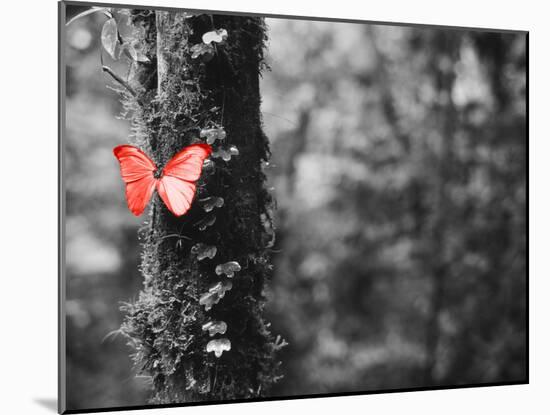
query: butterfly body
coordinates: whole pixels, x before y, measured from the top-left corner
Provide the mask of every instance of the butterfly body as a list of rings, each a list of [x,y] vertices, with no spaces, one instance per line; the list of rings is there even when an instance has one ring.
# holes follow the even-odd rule
[[[121,176],[126,185],[126,196],[128,207],[133,214],[137,216],[141,215],[151,198],[155,189],[170,211],[177,216],[181,216],[189,210],[196,192],[196,182],[200,176],[205,159],[211,154],[212,148],[207,144],[193,144],[186,147],[175,155],[162,169],[158,169],[154,162],[141,150],[128,144],[115,147],[113,152],[120,164]]]
[[[157,168],[153,173],[154,178],[157,179],[161,179],[163,175],[163,170]]]

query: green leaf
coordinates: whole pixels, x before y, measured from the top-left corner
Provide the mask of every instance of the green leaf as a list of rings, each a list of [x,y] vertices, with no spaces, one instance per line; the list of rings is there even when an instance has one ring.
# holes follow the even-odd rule
[[[202,243],[196,243],[191,249],[191,253],[195,254],[196,255],[198,260],[200,261],[206,258],[212,259],[216,254],[217,250],[216,246],[210,246],[206,244]]]
[[[214,352],[214,353],[217,358],[221,357],[222,353],[225,351],[230,351],[231,349],[231,342],[226,338],[222,338],[218,339],[215,339],[208,342],[206,347],[206,351],[209,352]]]
[[[129,58],[132,60],[137,61],[137,53],[135,49],[132,45],[128,43],[123,43],[125,44],[121,45],[119,56],[123,53]]]
[[[192,59],[195,59],[202,56],[202,60],[206,62],[210,60],[211,60],[214,55],[214,49],[212,45],[201,43],[203,44],[198,44],[194,45],[191,49],[192,55],[191,54]]]
[[[141,50],[137,49],[135,49],[136,51],[136,61],[141,62],[150,62],[150,60]]]
[[[98,12],[103,12],[107,17],[112,18],[112,14],[110,10],[110,8],[98,7],[92,7],[92,8],[85,11],[75,16],[66,23],[66,26],[68,26],[75,21],[90,14]]]
[[[230,281],[220,281],[209,288],[209,292],[211,293],[215,293],[220,297],[218,298],[222,298],[225,296],[226,292],[232,289],[232,282]]]
[[[118,33],[116,19],[112,18],[107,20],[103,26],[101,36],[101,41],[104,48],[111,56],[112,58],[116,60],[116,56],[115,53],[116,47],[118,40]]]
[[[207,174],[208,174],[212,173],[215,166],[215,163],[210,159],[208,159],[204,161],[203,166],[203,171]]]
[[[205,33],[202,37],[202,41],[206,44],[211,44],[212,42],[219,43],[220,43],[226,40],[228,35],[227,31],[224,29],[217,29],[219,30],[212,31]]]
[[[129,58],[134,61],[139,62],[150,62],[149,58],[138,48],[136,47],[136,43],[131,44],[129,43],[125,43],[121,45],[120,50],[119,57],[123,53]]]
[[[208,331],[210,336],[214,336],[216,334],[225,334],[225,333],[227,329],[227,324],[223,321],[210,321],[202,326],[202,330],[204,331]]]
[[[211,211],[215,208],[221,208],[224,204],[224,199],[220,197],[206,197],[208,198],[201,199],[198,201],[202,203],[202,205],[203,209],[207,212]]]
[[[197,226],[200,231],[203,231],[214,224],[216,220],[216,216],[212,214],[204,218],[195,224],[195,226]]]
[[[213,306],[219,302],[221,298],[217,293],[209,291],[201,296],[199,300],[199,304],[205,307],[205,311],[209,311]]]
[[[218,275],[225,274],[228,278],[232,278],[233,277],[235,272],[241,271],[241,267],[239,263],[235,261],[230,261],[225,263],[217,265],[215,269],[216,274]]]
[[[214,158],[221,158],[226,162],[230,160],[232,156],[240,155],[237,147],[233,145],[228,148],[229,149],[220,148],[216,149],[212,154],[213,159]]]
[[[206,142],[209,144],[213,144],[216,140],[221,140],[225,139],[226,135],[225,129],[221,128],[211,128],[209,129],[204,129],[200,131],[200,137],[202,138],[206,138]]]
[[[231,281],[222,281],[215,284],[209,288],[208,292],[202,295],[199,300],[199,304],[204,306],[207,312],[225,296],[226,292],[232,289],[232,285]]]

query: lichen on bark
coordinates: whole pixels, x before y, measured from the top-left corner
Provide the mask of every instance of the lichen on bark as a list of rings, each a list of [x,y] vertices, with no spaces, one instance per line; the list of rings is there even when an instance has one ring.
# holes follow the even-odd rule
[[[204,129],[223,128],[227,136],[213,143],[213,149],[226,150],[233,145],[237,150],[227,162],[222,158],[212,158],[197,184],[197,194],[189,212],[178,219],[169,212],[157,195],[153,197],[146,222],[140,231],[143,246],[141,270],[145,284],[136,301],[124,305],[125,319],[121,327],[131,346],[137,371],[152,377],[153,391],[150,403],[164,403],[251,398],[263,396],[280,375],[276,352],[282,345],[272,334],[263,316],[266,283],[272,270],[267,248],[273,236],[271,223],[272,199],[266,188],[261,165],[269,156],[268,141],[262,130],[259,83],[266,32],[264,22],[261,18],[202,14],[191,17],[186,13],[133,10],[132,17],[149,62],[135,63],[129,80],[137,94],[123,94],[124,109],[132,125],[131,142],[149,153],[157,165],[162,166],[178,151],[193,142],[205,142]],[[229,35],[225,42],[212,44],[213,54],[208,62],[205,56],[193,57],[192,46],[201,45],[203,33],[224,28]],[[231,347],[219,356],[207,351],[207,344],[214,339],[228,339]],[[225,294],[207,307],[199,300],[221,283],[225,285]],[[216,266],[236,261],[241,269],[232,276],[216,272]],[[211,330],[202,328],[223,327],[219,322],[226,323],[225,333],[220,329],[211,336]],[[220,198],[224,204],[207,205],[213,198]],[[196,252],[215,246],[199,259]]]

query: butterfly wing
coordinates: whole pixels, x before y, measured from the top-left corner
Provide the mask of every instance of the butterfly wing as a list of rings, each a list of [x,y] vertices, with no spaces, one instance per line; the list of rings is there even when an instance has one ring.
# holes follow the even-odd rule
[[[121,176],[126,185],[126,196],[128,207],[133,214],[137,216],[142,214],[151,197],[157,181],[154,176],[156,169],[155,164],[151,161],[147,155],[137,148],[129,145],[122,145],[114,148],[113,152],[120,164]]]
[[[157,190],[160,196],[170,211],[176,216],[180,216],[186,213],[189,209],[193,200],[196,190],[196,186],[195,182],[199,179],[204,161],[210,154],[212,150],[210,146],[206,144],[194,144],[187,147],[175,155],[166,165],[163,171],[163,175],[157,184]]]
[[[197,181],[201,173],[204,160],[211,154],[212,150],[211,146],[207,144],[195,144],[188,146],[174,156],[166,165],[163,171],[163,176],[169,176],[190,182],[194,182]]]
[[[170,176],[165,176],[159,180],[157,184],[157,191],[169,210],[176,216],[180,216],[184,214],[189,210],[195,194],[196,188],[195,183],[189,182]]]

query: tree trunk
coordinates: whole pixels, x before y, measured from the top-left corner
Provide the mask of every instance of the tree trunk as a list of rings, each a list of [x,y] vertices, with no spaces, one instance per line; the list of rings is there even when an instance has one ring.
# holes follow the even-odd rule
[[[126,315],[122,330],[135,350],[133,357],[139,373],[152,376],[153,390],[152,403],[168,403],[257,397],[263,395],[268,387],[277,380],[278,363],[274,354],[281,344],[273,338],[263,317],[264,289],[272,267],[265,248],[271,237],[271,198],[265,188],[261,162],[269,157],[268,141],[262,130],[260,111],[259,76],[262,65],[265,29],[262,19],[257,18],[200,14],[192,17],[182,12],[151,12],[135,10],[132,15],[150,62],[137,64],[130,78],[137,95],[125,97],[124,103],[131,116],[134,143],[150,154],[158,166],[162,166],[177,152],[193,142],[204,142],[209,130],[223,128],[227,136],[212,143],[214,153],[205,164],[192,207],[187,214],[179,218],[170,213],[157,195],[153,199],[148,220],[140,232],[143,239],[142,268],[144,287],[137,301],[124,307]],[[202,34],[224,28],[228,34],[226,41],[208,46],[202,41]],[[193,55],[200,47],[208,53]],[[215,130],[210,138],[224,135]],[[232,277],[230,268],[237,269]]]
[[[434,152],[432,182],[433,196],[433,213],[427,227],[428,250],[430,257],[427,270],[430,277],[431,292],[429,298],[429,314],[426,326],[425,344],[426,356],[423,374],[423,385],[430,386],[439,384],[439,377],[436,372],[436,368],[438,361],[441,336],[440,318],[445,306],[446,287],[449,271],[450,256],[448,243],[450,227],[452,220],[452,206],[448,194],[454,172],[453,143],[457,128],[456,124],[457,112],[452,99],[452,91],[456,76],[454,69],[460,40],[453,36],[436,35],[432,40],[432,48],[438,52],[429,62],[429,69],[433,74],[435,82],[435,87],[441,102],[437,102],[432,109],[437,118],[438,122],[440,141],[438,150]]]

